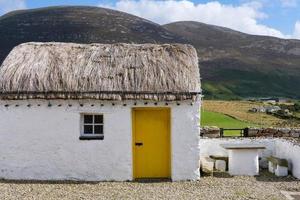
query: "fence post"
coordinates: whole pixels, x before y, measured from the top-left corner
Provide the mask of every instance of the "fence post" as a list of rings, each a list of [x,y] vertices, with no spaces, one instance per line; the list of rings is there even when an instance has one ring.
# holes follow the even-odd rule
[[[223,137],[224,136],[224,132],[223,128],[220,128],[220,137]]]
[[[244,137],[248,137],[249,135],[249,128],[245,128],[244,131]]]

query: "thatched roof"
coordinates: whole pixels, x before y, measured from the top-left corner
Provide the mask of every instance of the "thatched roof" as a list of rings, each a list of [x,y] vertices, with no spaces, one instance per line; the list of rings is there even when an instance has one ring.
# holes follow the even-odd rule
[[[16,99],[39,98],[55,99],[66,98],[75,99],[82,98],[111,100],[132,99],[167,100],[175,100],[194,99],[196,95],[200,93],[200,79],[197,55],[195,50],[191,45],[175,44],[165,44],[161,45],[153,44],[85,44],[63,43],[24,43],[14,48],[3,63],[0,69],[0,99]]]

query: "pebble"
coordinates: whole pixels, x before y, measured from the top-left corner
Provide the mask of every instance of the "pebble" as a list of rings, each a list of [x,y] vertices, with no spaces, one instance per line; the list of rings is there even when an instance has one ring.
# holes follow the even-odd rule
[[[260,176],[253,177],[241,176],[232,177],[225,173],[216,174],[212,177],[208,175],[202,176],[200,181],[184,181],[180,182],[160,181],[124,182],[78,182],[58,181],[54,182],[48,181],[20,181],[0,180],[0,199],[7,199],[12,200],[17,199],[32,200],[37,199],[42,200],[71,199],[75,200],[114,199],[128,199],[132,200],[139,199],[154,199],[152,200],[167,199],[173,200],[181,199],[185,200],[196,199],[218,200],[222,199],[235,200],[243,200],[252,199],[265,200],[269,199],[276,200],[281,200],[286,198],[281,194],[281,191],[300,191],[300,181],[290,176],[286,177],[276,177],[270,173],[263,171]]]

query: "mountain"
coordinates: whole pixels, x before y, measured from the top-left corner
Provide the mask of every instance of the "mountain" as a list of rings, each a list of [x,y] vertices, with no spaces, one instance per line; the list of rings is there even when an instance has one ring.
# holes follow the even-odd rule
[[[234,98],[272,96],[296,98],[300,98],[300,40],[286,40],[273,37],[250,35],[229,29],[197,22],[184,21],[164,25],[163,27],[172,32],[182,37],[195,46],[198,52],[201,74],[203,81],[204,94],[209,98],[219,98],[223,99]]]
[[[86,43],[113,43],[117,42],[136,43],[189,43],[197,48],[204,92],[206,98],[231,99],[235,98],[271,96],[300,98],[300,40],[285,40],[272,37],[250,35],[224,28],[196,22],[177,22],[161,26],[150,21],[126,13],[98,7],[72,6],[61,6],[27,10],[14,11],[0,17],[0,64],[13,47],[21,43],[33,41],[48,42],[48,41]]]
[[[49,41],[64,42],[87,43],[113,43],[117,42],[132,43],[169,43],[173,42],[184,43],[186,42],[157,24],[147,20],[122,12],[97,7],[75,6],[63,6],[59,7],[51,7],[36,9],[14,11],[0,17],[0,64],[13,47],[21,43],[33,41],[37,41],[44,42]]]

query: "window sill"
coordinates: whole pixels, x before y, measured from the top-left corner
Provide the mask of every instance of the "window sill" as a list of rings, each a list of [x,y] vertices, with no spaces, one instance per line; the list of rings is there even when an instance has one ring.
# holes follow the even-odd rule
[[[79,140],[103,140],[104,138],[104,136],[81,136],[80,135]]]

